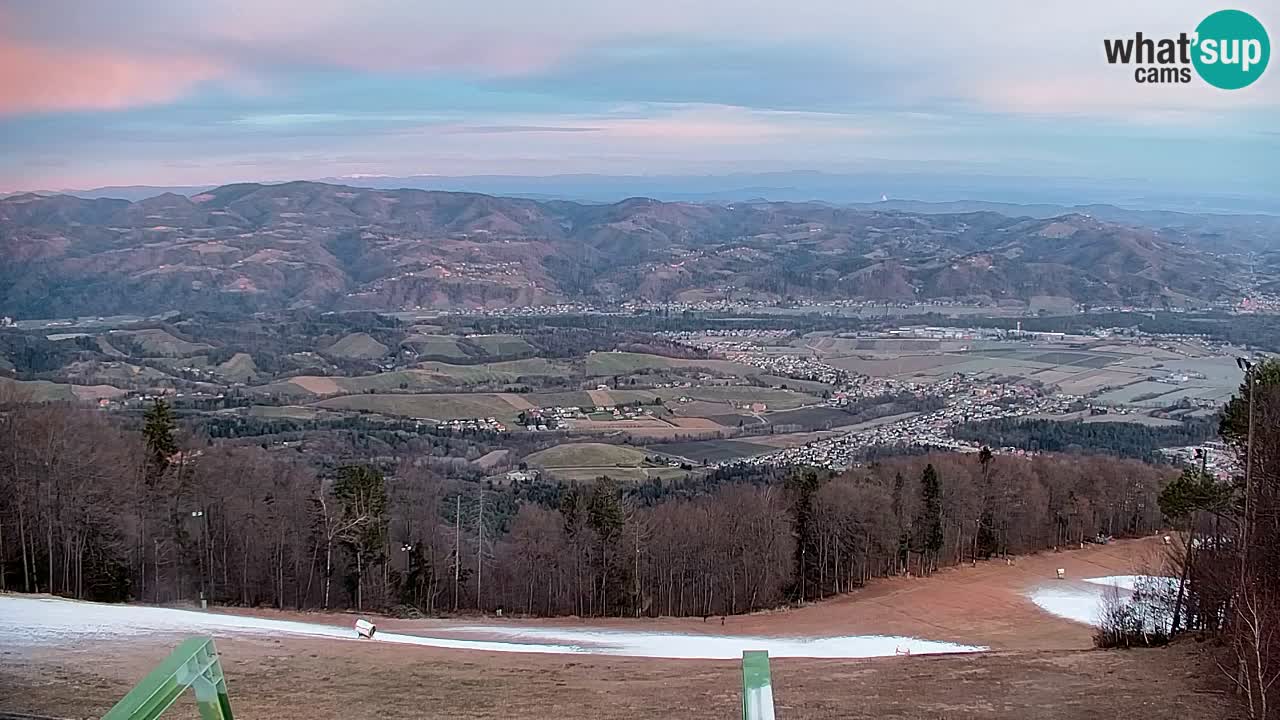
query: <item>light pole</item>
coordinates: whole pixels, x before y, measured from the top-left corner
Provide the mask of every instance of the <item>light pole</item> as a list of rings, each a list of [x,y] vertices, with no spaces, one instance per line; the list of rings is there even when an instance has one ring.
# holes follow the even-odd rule
[[[205,514],[203,510],[192,510],[189,516],[196,521],[198,536],[197,543],[198,563],[198,567],[200,571],[200,602],[202,610],[207,609],[205,555],[203,546],[207,539],[206,535],[203,531],[203,519]]]

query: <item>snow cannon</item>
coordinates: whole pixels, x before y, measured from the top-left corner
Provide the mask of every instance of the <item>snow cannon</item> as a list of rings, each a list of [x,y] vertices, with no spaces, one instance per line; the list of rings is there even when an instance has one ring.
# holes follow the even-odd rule
[[[1064,568],[1058,568],[1056,571],[1056,576],[1059,581],[1065,579],[1066,572]]]
[[[367,639],[372,640],[376,632],[376,628],[375,624],[365,619],[361,618],[356,621],[355,625],[355,629],[358,635],[362,639]]]

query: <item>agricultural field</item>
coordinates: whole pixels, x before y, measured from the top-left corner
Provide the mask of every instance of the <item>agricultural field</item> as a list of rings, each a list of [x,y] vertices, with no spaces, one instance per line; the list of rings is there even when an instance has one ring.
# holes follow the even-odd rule
[[[78,382],[113,385],[124,388],[143,388],[166,384],[174,380],[173,376],[155,368],[119,361],[84,361],[70,364],[66,367],[65,372],[67,377]]]
[[[543,378],[564,377],[573,371],[570,365],[537,358],[472,365],[457,365],[432,361],[420,363],[411,368],[354,377],[330,376],[296,376],[283,381],[254,388],[259,392],[290,397],[373,393],[421,392],[460,389],[470,385],[497,385],[536,381]]]
[[[704,440],[700,441],[661,443],[651,445],[646,448],[652,452],[686,459],[695,464],[714,463],[766,454],[775,451],[777,447],[740,440]]]
[[[141,330],[113,331],[108,335],[108,339],[119,339],[126,343],[136,345],[143,355],[153,357],[183,357],[213,350],[213,346],[203,343],[196,343],[183,340],[162,329],[143,329]]]
[[[247,353],[236,353],[229,360],[216,366],[215,372],[221,376],[233,382],[242,383],[249,383],[260,373],[252,356]]]
[[[1207,355],[1204,349],[1184,343],[1168,347],[1071,337],[1052,341],[1010,340],[975,340],[965,344],[945,340],[935,352],[921,352],[904,345],[902,353],[882,352],[880,343],[873,352],[852,339],[829,337],[806,337],[806,346],[828,364],[853,372],[881,377],[928,382],[956,373],[1015,378],[1037,382],[1067,394],[1095,397],[1100,402],[1110,404],[1135,404],[1153,407],[1175,403],[1184,398],[1201,402],[1221,402],[1236,390],[1241,378],[1231,357]],[[1186,375],[1185,379],[1169,383],[1152,383],[1151,378]]]
[[[299,406],[287,406],[253,406],[247,409],[247,413],[253,417],[273,419],[278,418],[305,421],[315,420],[327,416],[336,416],[337,414],[313,407]]]
[[[645,463],[646,457],[644,450],[628,446],[589,442],[587,443],[568,443],[555,446],[526,456],[523,461],[530,465],[547,468],[594,467],[638,467]]]
[[[512,357],[523,356],[535,353],[536,349],[520,336],[501,334],[493,334],[491,335],[471,335],[464,338],[468,343],[478,348],[486,355],[492,357]]]
[[[463,348],[456,337],[426,334],[417,334],[407,337],[402,344],[410,348],[421,357],[441,358],[447,360],[465,360],[471,357]]]
[[[822,403],[821,398],[801,392],[774,388],[739,385],[714,385],[677,389],[662,389],[662,393],[669,398],[677,399],[681,396],[703,401],[732,404],[764,403],[769,411],[793,409]]]
[[[498,394],[484,393],[460,394],[456,393],[422,394],[364,394],[340,396],[323,400],[310,406],[327,409],[359,411],[436,421],[493,417],[506,422],[514,421],[520,410]]]
[[[723,360],[711,359],[690,359],[674,358],[644,353],[620,352],[594,352],[585,359],[585,372],[590,376],[625,375],[647,370],[680,369],[703,369],[720,375],[733,376],[749,376],[759,374],[759,370],[750,366]]]
[[[116,398],[125,395],[126,391],[116,387],[107,385],[76,385],[39,380],[35,381],[18,381],[0,377],[0,391],[33,402],[88,401]]]
[[[324,349],[323,353],[331,357],[356,360],[370,360],[385,357],[390,349],[366,333],[360,332],[346,335],[328,347]]]

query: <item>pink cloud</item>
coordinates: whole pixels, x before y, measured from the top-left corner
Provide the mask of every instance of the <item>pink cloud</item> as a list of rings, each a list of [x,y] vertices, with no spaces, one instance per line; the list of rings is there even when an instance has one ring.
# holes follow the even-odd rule
[[[113,50],[57,49],[14,43],[0,37],[0,116],[27,112],[116,109],[171,101],[184,95],[196,85],[226,76],[227,67],[212,60],[196,57],[144,57]]]

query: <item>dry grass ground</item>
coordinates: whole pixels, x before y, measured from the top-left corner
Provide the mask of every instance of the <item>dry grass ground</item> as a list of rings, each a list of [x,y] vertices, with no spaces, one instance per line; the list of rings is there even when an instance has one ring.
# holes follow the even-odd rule
[[[1217,671],[1193,641],[1154,651],[1097,651],[1090,648],[1090,628],[1044,614],[1022,596],[1062,566],[1073,577],[1128,573],[1141,569],[1160,545],[1149,540],[1020,558],[1016,564],[988,563],[947,571],[930,578],[888,580],[847,596],[799,609],[728,618],[724,626],[699,619],[618,619],[590,624],[656,631],[786,635],[898,634],[989,645],[989,653],[848,660],[774,659],[773,672],[778,715],[785,720],[847,718],[889,720],[993,718],[999,720],[1135,720],[1244,717],[1228,703]],[[733,718],[739,715],[740,673],[736,661],[654,659],[474,652],[375,643],[238,637],[218,640],[238,718],[271,720],[456,718],[487,719],[522,717],[580,720],[636,718]],[[170,650],[173,638],[135,637],[116,643],[25,651],[0,649],[0,709],[68,717],[97,717]],[[388,629],[446,634],[455,621],[383,620]],[[310,615],[308,619],[347,624],[351,617]],[[572,618],[529,622],[548,625],[582,625]],[[196,717],[186,704],[174,718]],[[297,615],[254,611],[274,617]]]
[[[519,717],[576,720],[651,718],[727,719],[739,716],[740,671],[733,661],[684,661],[471,653],[372,644],[219,640],[236,717],[248,720],[313,720],[317,718],[399,720],[438,718],[498,719]],[[1227,701],[1209,684],[1213,674],[1190,645],[1150,651],[1078,651],[845,660],[778,659],[772,663],[778,717],[788,720],[867,719],[1128,720],[1232,718]],[[168,651],[162,646],[135,646],[127,648],[86,648],[79,654],[40,658],[28,665],[0,656],[0,709],[79,718],[98,717]],[[172,712],[175,720],[196,718],[188,699]],[[112,662],[86,663],[91,656]]]

